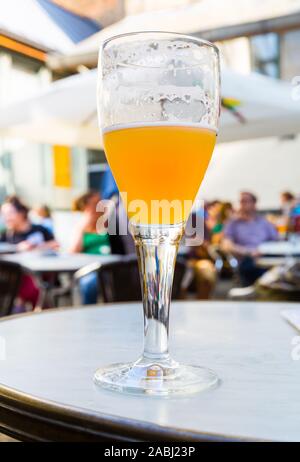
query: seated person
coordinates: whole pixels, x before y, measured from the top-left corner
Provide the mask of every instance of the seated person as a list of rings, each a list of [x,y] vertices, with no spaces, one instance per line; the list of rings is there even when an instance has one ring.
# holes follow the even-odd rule
[[[102,199],[111,201],[115,204],[110,211],[110,219],[113,224],[113,232],[109,234],[111,248],[112,254],[124,255],[131,254],[135,254],[135,248],[133,239],[128,230],[128,218],[123,204],[120,200],[118,188],[113,176],[109,167],[108,166],[104,172],[101,183],[101,195]]]
[[[208,230],[212,235],[216,226],[217,227],[218,227],[220,211],[222,204],[219,200],[214,200],[212,201],[207,203],[205,208],[206,210],[205,223]]]
[[[0,234],[0,242],[7,242],[17,245],[18,251],[27,251],[39,248],[54,248],[58,246],[54,238],[54,234],[41,225],[36,224],[32,224],[28,217],[29,209],[17,196],[9,196],[4,202],[1,209],[3,220],[4,220],[5,228]]]
[[[95,191],[89,191],[77,199],[74,204],[74,210],[82,212],[82,217],[78,226],[75,232],[74,238],[70,248],[70,252],[75,253],[82,253],[104,255],[110,254],[110,246],[109,237],[106,229],[104,223],[100,223],[100,220],[102,213],[97,211],[97,206],[101,199],[100,194]]]
[[[227,223],[232,219],[234,211],[233,210],[232,204],[229,202],[225,202],[220,204],[220,206],[216,224],[215,225],[211,230],[211,243],[217,245],[219,245],[223,237],[223,234],[226,223]]]
[[[217,272],[214,264],[209,254],[208,249],[208,245],[206,241],[202,245],[194,249],[192,256],[188,262],[188,267],[193,268],[194,275],[196,288],[196,295],[197,299],[205,300],[211,298],[214,289],[216,284],[217,276]]]
[[[281,207],[281,211],[283,216],[289,217],[290,214],[295,205],[296,201],[296,197],[292,193],[288,191],[283,191],[285,192],[282,192],[280,197]]]
[[[209,247],[210,233],[204,221],[204,216],[202,217],[193,213],[188,220],[185,232],[185,236],[188,236],[189,248],[187,266],[193,270],[193,281],[195,285],[197,299],[210,299],[216,284],[217,274],[215,266],[209,252]]]
[[[42,205],[32,210],[31,213],[32,221],[35,223],[40,224],[45,228],[52,233],[54,232],[54,227],[53,220],[51,214],[51,209],[46,205]]]
[[[90,191],[81,196],[75,201],[74,210],[82,212],[82,217],[74,235],[74,238],[69,250],[72,253],[85,253],[99,255],[107,255],[111,253],[110,240],[106,228],[100,219],[103,213],[97,211],[97,206],[101,199],[100,194],[95,191]],[[80,291],[83,304],[92,304],[97,302],[98,290],[98,278],[96,273],[91,273],[80,279]]]
[[[255,263],[255,258],[259,256],[258,246],[264,242],[270,241],[278,239],[278,235],[274,226],[264,218],[258,215],[256,207],[257,199],[255,195],[250,192],[242,192],[240,196],[240,207],[236,217],[225,226],[222,247],[225,252],[229,252],[235,255],[239,261],[239,273],[242,285],[247,286],[253,284],[257,278],[261,276],[267,269],[258,267]]]
[[[0,242],[8,242],[17,245],[18,251],[28,251],[39,248],[55,248],[57,244],[52,233],[40,225],[35,225],[31,223],[28,217],[29,209],[17,196],[9,196],[4,202],[1,208],[2,216],[5,228],[0,234]],[[19,303],[19,311],[23,311],[22,307],[29,304],[34,308],[38,301],[40,291],[36,282],[31,275],[24,274],[22,278],[20,290],[18,295]]]

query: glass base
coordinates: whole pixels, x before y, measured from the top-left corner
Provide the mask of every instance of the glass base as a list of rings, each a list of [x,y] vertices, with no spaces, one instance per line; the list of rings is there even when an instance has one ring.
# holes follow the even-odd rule
[[[197,366],[185,365],[181,365],[171,359],[155,362],[149,359],[142,358],[134,363],[114,364],[110,366],[98,369],[95,374],[94,379],[96,384],[108,389],[124,393],[155,396],[185,395],[198,392],[217,386],[219,381],[218,377],[212,370]]]

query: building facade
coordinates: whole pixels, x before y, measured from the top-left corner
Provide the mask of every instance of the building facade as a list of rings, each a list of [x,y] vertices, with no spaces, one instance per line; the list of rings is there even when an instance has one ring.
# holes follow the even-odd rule
[[[279,195],[284,190],[289,190],[295,194],[300,195],[300,135],[294,135],[283,137],[277,137],[275,133],[272,138],[236,142],[217,145],[208,171],[200,190],[199,195],[210,201],[217,198],[235,202],[240,191],[245,190],[253,191],[259,198],[259,207],[266,210],[275,209],[279,206]],[[273,78],[278,78],[300,85],[300,58],[299,54],[300,40],[300,23],[298,29],[269,31],[264,34],[244,36],[218,42],[223,60],[226,65],[238,72],[247,74],[252,71],[258,72]]]
[[[235,18],[234,24],[228,26],[228,17],[224,17],[224,28],[216,9],[215,14],[218,27],[203,32],[204,35],[216,41],[220,48],[223,61],[231,69],[246,74],[252,71],[259,72],[268,76],[290,81],[300,75],[299,47],[300,43],[300,0],[287,0],[283,2],[268,0],[263,3],[263,20],[257,0],[242,0],[246,11],[252,3],[252,9],[248,16],[244,11],[240,22]],[[69,209],[73,197],[90,187],[96,188],[100,184],[102,173],[105,167],[104,152],[59,146],[37,145],[20,140],[0,139],[0,198],[8,193],[15,192],[21,195],[30,203],[45,202],[58,209]],[[300,192],[298,173],[300,166],[299,154],[300,144],[299,136],[293,136],[282,139],[275,137],[264,140],[257,140],[229,143],[217,146],[208,172],[199,194],[206,199],[222,198],[228,200],[235,200],[239,191],[246,188],[255,191],[262,199],[259,206],[267,209],[277,207],[280,189],[290,189],[296,193]],[[65,74],[56,75],[45,64],[45,50],[38,50],[31,46],[31,56],[7,46],[0,41],[0,105],[24,97],[45,86],[52,80]],[[126,13],[138,13],[153,9],[153,2],[128,0],[122,3]],[[170,0],[165,6],[162,2],[161,7],[181,6],[197,3],[194,1]],[[272,180],[266,184],[268,165],[272,165]],[[203,18],[199,18],[199,35],[203,30]],[[96,2],[86,2],[93,17],[92,9]],[[67,7],[67,2],[62,1],[55,2]],[[257,4],[257,12],[253,10],[253,4]],[[252,21],[256,14],[260,21]],[[229,4],[232,0],[223,0]],[[120,8],[119,1],[116,8]]]
[[[22,0],[22,4],[17,0],[11,0],[2,11],[0,21],[0,109],[6,105],[27,98],[46,87],[58,77],[46,64],[46,57],[48,52],[67,50],[76,43],[99,30],[100,26],[90,19],[76,15],[58,7],[48,0]],[[3,135],[0,138],[0,202],[7,194],[18,194],[27,202],[32,205],[46,203],[53,207],[62,209],[69,208],[73,197],[87,188],[88,177],[78,172],[88,172],[88,152],[84,149],[36,144],[25,140],[8,138]],[[15,12],[18,5],[20,16],[16,16]]]

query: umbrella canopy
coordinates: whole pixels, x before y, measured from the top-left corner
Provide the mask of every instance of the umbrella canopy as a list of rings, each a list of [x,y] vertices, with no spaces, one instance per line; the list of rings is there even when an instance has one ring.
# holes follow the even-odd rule
[[[49,66],[55,69],[74,68],[81,64],[92,66],[96,65],[99,46],[104,40],[118,34],[131,32],[160,30],[188,34],[197,34],[201,32],[235,24],[240,24],[253,21],[260,21],[264,19],[293,13],[299,11],[299,2],[284,2],[280,0],[244,0],[240,2],[233,0],[204,0],[174,8],[154,10],[127,16],[88,38],[61,55],[49,55]]]
[[[38,93],[33,97],[1,108],[0,115],[0,135],[11,137],[24,138],[38,143],[99,148],[101,141],[99,130],[97,125],[96,102],[96,71],[89,72],[66,78],[50,84],[48,88]]]
[[[0,114],[0,132],[2,136],[25,138],[40,143],[101,148],[101,139],[97,123],[96,98],[97,70],[92,70],[81,74],[63,79],[51,84],[48,89],[28,99],[3,107]],[[223,69],[222,76],[222,94],[223,108],[221,118],[219,141],[223,142],[255,138],[295,134],[300,132],[300,104],[292,99],[292,89],[290,84],[256,74],[242,75]]]

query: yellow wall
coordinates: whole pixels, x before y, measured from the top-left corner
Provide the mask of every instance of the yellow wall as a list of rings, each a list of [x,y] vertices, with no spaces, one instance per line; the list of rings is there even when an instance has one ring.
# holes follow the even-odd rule
[[[71,159],[71,149],[66,146],[60,146],[56,145],[58,146],[53,146],[53,151],[54,173],[54,186],[59,187],[67,188],[71,188],[72,184],[72,177],[71,170],[72,172]]]

